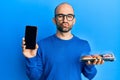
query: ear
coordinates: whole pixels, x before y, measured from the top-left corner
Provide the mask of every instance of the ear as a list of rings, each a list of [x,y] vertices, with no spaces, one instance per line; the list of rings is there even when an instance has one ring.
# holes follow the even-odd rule
[[[55,25],[56,23],[56,21],[54,17],[52,20]]]

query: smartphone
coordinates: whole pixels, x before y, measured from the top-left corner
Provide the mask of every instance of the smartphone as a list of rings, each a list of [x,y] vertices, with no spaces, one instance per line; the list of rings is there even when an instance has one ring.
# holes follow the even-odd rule
[[[36,44],[37,30],[37,26],[26,26],[25,33],[25,41],[26,49],[35,49]]]
[[[112,61],[110,62],[115,61],[115,57],[114,54],[108,53],[106,54],[102,54],[98,56],[101,56],[101,59],[105,61]],[[97,58],[91,58],[91,56],[89,55],[87,56],[83,56],[81,57],[81,61],[87,62],[88,61],[94,62]]]

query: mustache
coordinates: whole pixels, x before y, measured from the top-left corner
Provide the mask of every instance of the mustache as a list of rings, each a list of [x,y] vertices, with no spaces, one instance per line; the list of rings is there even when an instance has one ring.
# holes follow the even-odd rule
[[[70,25],[69,24],[68,22],[67,22],[62,22],[61,25],[66,24]]]
[[[62,24],[65,23],[69,24],[67,23],[69,22],[62,22]]]

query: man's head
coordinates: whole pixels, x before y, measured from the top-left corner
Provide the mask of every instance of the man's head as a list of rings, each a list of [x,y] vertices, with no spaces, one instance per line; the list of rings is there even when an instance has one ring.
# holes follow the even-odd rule
[[[72,27],[75,22],[75,18],[73,17],[75,17],[73,8],[72,7],[72,6],[67,3],[62,3],[56,7],[55,10],[55,16],[53,20],[54,22],[57,26],[58,31],[63,32],[69,32],[72,28]]]

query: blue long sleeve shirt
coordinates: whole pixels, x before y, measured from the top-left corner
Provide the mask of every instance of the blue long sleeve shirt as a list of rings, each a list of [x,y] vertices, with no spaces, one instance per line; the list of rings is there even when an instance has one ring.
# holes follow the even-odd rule
[[[90,47],[87,41],[77,38],[79,37],[73,36],[73,38],[69,40],[64,40],[60,39],[55,35],[53,35],[49,37],[39,41],[38,43],[39,47],[36,56],[32,58],[26,58],[26,71],[28,76],[30,80],[82,80],[81,77],[81,73],[86,77],[89,79],[92,79],[96,74],[96,67],[95,69],[94,65],[87,65],[83,62],[80,61],[80,57],[84,55],[88,55],[90,51]]]

